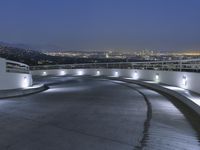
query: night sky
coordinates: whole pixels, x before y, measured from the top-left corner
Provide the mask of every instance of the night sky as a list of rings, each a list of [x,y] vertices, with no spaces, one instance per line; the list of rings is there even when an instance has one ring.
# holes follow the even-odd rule
[[[20,43],[32,45],[45,48],[61,48],[66,50],[101,49],[109,48],[126,49],[146,49],[169,50],[184,50],[191,49],[200,50],[200,0],[0,0],[0,41],[15,43]]]

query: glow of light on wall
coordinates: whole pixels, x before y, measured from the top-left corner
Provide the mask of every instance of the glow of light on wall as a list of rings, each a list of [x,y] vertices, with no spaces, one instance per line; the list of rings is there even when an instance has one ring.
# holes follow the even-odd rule
[[[118,77],[119,75],[118,71],[117,73],[116,71],[114,74],[115,77]]]
[[[66,73],[63,69],[61,72],[60,70],[60,75],[62,76],[66,75]]]
[[[138,79],[138,75],[137,71],[135,71],[132,76],[133,79],[137,80]]]
[[[184,76],[182,78],[182,84],[185,86],[187,86],[187,78],[188,77]]]
[[[96,74],[98,77],[100,75],[100,71],[97,71]]]
[[[77,73],[77,75],[81,76],[82,74],[83,76],[83,71],[79,70]]]
[[[159,74],[157,73],[155,77],[155,79],[158,83],[159,79]]]
[[[151,83],[157,83],[154,81],[142,81],[144,82],[153,84]]]
[[[29,82],[27,78],[28,77],[24,77],[22,83],[22,87],[25,88],[29,86]]]
[[[186,96],[196,104],[199,106],[200,106],[200,98],[198,97]]]
[[[44,76],[48,75],[46,74],[48,73],[44,71],[42,74]]]
[[[167,85],[164,85],[166,86],[162,86],[165,88],[176,91],[181,92],[185,92],[185,89],[178,87],[171,86]]]

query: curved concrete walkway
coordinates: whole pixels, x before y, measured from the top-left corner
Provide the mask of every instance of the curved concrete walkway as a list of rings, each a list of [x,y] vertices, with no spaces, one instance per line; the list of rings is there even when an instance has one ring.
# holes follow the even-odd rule
[[[40,83],[44,83],[49,84],[50,88],[46,91],[39,93],[22,97],[6,99],[0,100],[0,150],[7,150],[95,150],[122,150],[145,149],[159,149],[163,150],[172,149],[190,149],[195,150],[200,148],[198,136],[199,134],[179,109],[175,106],[165,97],[156,92],[137,85],[118,81],[112,81],[105,79],[96,79],[88,77],[81,78],[81,77],[47,77],[36,80]]]

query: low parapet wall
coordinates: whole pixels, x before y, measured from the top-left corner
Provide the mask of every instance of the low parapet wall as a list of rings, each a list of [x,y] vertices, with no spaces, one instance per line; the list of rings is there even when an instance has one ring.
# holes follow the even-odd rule
[[[42,75],[40,76],[52,75],[61,76],[69,74],[70,75],[96,75],[115,76],[121,76],[129,78],[132,78],[136,80],[148,80],[162,83],[179,87],[190,90],[195,92],[200,93],[200,74],[198,73],[183,72],[169,71],[165,71],[147,70],[127,69],[55,69],[53,70],[39,70],[31,71],[32,75]]]
[[[22,88],[28,87],[32,85],[32,76],[28,70],[28,66],[25,64],[12,61],[11,61],[4,59],[0,58],[0,90],[6,90]]]

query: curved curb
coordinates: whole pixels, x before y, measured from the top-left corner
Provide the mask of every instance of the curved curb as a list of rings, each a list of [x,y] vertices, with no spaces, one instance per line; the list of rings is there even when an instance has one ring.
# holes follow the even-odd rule
[[[165,88],[161,86],[147,83],[142,82],[140,83],[136,83],[138,84],[146,87],[153,90],[163,93],[167,94],[174,97],[179,100],[179,101],[183,103],[195,112],[200,116],[200,107],[189,99],[189,98],[186,97],[181,94],[178,93],[178,92]]]
[[[35,86],[24,89],[8,90],[6,90],[0,91],[0,99],[10,98],[15,97],[23,96],[36,93],[41,92],[49,88],[47,87],[49,86],[47,86],[43,84],[41,85],[35,85]]]
[[[134,146],[134,150],[140,150],[144,149],[147,143],[147,140],[149,136],[149,129],[151,125],[152,113],[152,107],[151,102],[150,102],[145,94],[139,90],[131,86],[121,83],[116,83],[124,86],[125,86],[134,90],[140,94],[144,99],[145,102],[147,106],[146,118],[144,122],[143,134],[141,139],[140,140],[138,145]],[[127,83],[129,82],[124,82]]]
[[[122,81],[130,83],[137,84],[141,86],[143,86],[147,88],[158,92],[163,93],[167,95],[172,96],[184,104],[199,116],[200,116],[200,107],[196,104],[190,100],[190,99],[179,93],[175,91],[168,89],[156,84],[147,83],[142,81],[134,80],[127,79],[121,78],[116,78],[108,77],[108,79],[113,79]]]

